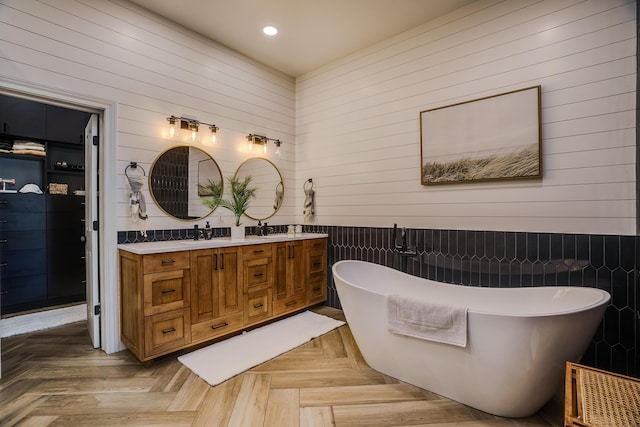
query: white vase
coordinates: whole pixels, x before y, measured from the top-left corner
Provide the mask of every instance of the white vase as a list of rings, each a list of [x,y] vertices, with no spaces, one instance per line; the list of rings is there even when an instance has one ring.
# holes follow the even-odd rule
[[[241,225],[239,226],[233,225],[230,227],[231,231],[231,240],[234,241],[241,241],[245,239],[245,227]]]

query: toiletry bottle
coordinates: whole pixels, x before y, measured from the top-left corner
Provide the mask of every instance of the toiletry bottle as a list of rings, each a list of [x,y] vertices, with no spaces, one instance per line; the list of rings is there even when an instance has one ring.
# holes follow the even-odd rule
[[[205,235],[205,239],[208,240],[212,239],[212,230],[209,221],[206,222],[204,237]]]
[[[195,224],[194,227],[194,234],[193,239],[195,240],[199,240],[199,235],[200,231],[197,224]]]

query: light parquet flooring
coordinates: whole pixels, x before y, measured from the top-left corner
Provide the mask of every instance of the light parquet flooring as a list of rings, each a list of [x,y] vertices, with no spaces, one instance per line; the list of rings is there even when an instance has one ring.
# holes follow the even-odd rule
[[[77,323],[52,329],[4,339],[2,343],[2,378],[0,382],[0,426],[233,426],[304,427],[327,426],[415,426],[445,427],[510,426],[562,426],[562,409],[551,404],[534,417],[514,420],[495,417],[376,372],[367,366],[354,341],[348,326],[344,326],[212,388],[181,364],[173,354],[144,367],[127,351],[109,355],[91,347],[85,323]],[[343,320],[342,311],[321,307],[315,311]]]

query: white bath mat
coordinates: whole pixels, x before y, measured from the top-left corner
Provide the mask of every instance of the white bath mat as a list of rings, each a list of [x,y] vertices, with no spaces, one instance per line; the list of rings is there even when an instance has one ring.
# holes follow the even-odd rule
[[[344,324],[344,322],[311,312],[307,311],[296,315],[233,337],[185,355],[179,357],[178,360],[212,386],[220,383],[236,375],[301,345]]]

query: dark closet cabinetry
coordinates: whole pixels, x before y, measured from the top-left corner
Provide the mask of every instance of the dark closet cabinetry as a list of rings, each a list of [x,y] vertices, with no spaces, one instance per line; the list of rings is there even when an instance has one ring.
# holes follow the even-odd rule
[[[74,196],[0,193],[0,295],[3,315],[55,305],[85,301],[85,277],[84,214],[84,196]]]
[[[42,195],[0,194],[0,297],[2,305],[2,313],[6,314],[11,308],[28,307],[47,298],[46,247],[46,200]]]
[[[0,178],[15,179],[15,185],[6,187],[11,190],[19,190],[27,184],[36,184],[45,194],[0,192],[0,299],[2,315],[64,304],[84,301],[86,297],[85,235],[85,196],[73,194],[77,190],[83,190],[85,185],[84,156],[84,129],[90,117],[89,113],[0,94],[0,138],[11,143],[21,140],[38,142],[45,148],[45,155],[21,154],[13,152],[0,152]],[[49,194],[48,188],[51,183],[67,184],[67,194]]]

